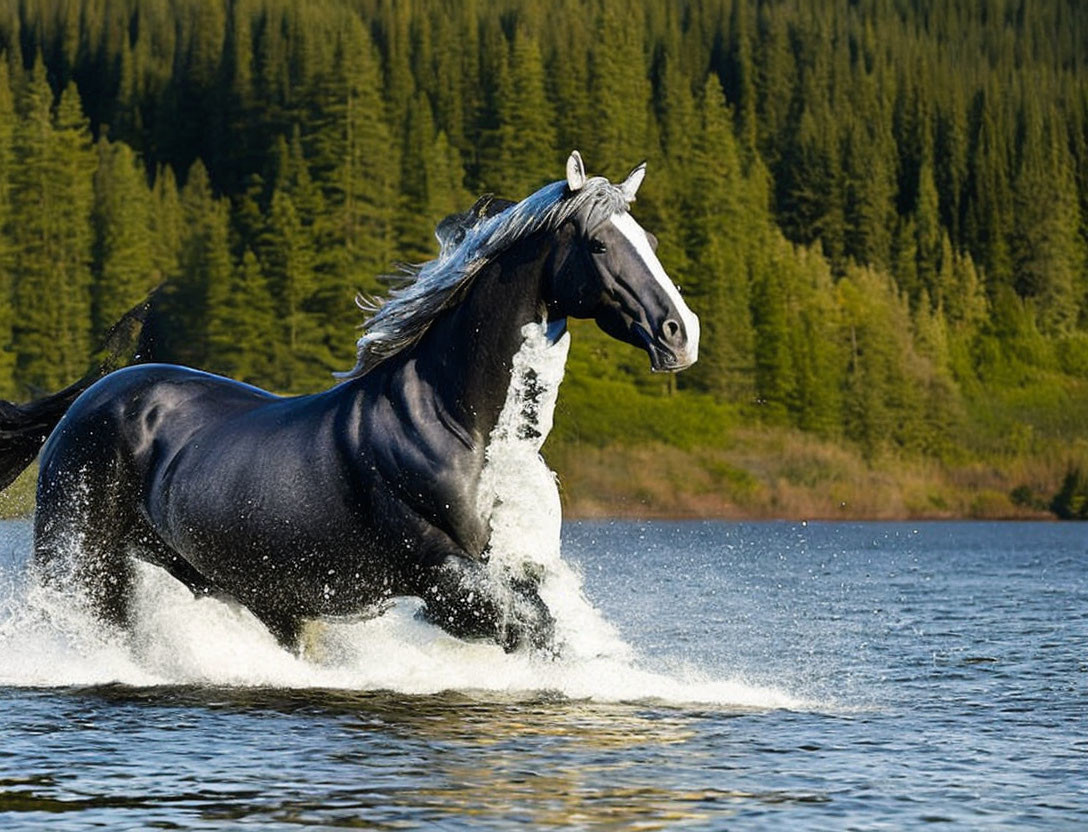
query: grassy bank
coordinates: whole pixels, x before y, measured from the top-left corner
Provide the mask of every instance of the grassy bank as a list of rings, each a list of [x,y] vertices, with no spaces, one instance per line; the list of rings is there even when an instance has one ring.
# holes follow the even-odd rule
[[[33,511],[35,486],[37,475],[37,465],[33,464],[25,471],[6,489],[0,493],[0,519],[9,519],[28,515]]]
[[[1061,453],[989,463],[942,464],[931,460],[907,460],[888,457],[868,462],[857,452],[801,433],[761,429],[741,429],[725,447],[678,448],[661,444],[630,446],[615,444],[602,447],[566,444],[549,449],[548,460],[558,472],[567,517],[713,517],[739,519],[828,519],[851,520],[937,519],[1054,519],[1048,499],[1059,490],[1068,465]]]
[[[724,446],[683,448],[654,441],[633,445],[616,443],[600,447],[576,442],[551,443],[545,451],[549,464],[558,472],[565,513],[568,518],[630,517],[707,517],[737,519],[827,519],[850,520],[936,519],[1055,519],[1048,507],[1050,497],[1058,492],[1068,471],[1068,455],[1059,451],[1032,457],[1016,457],[997,463],[974,462],[952,465],[926,460],[904,460],[887,457],[870,463],[850,449],[798,432],[752,428],[735,429]],[[32,467],[0,495],[0,519],[24,516],[32,512],[36,467]]]
[[[879,520],[898,519],[1053,519],[1052,501],[1075,480],[1075,494],[1064,516],[1083,516],[1088,468],[1088,382],[1078,377],[1024,370],[1006,386],[978,386],[949,410],[955,414],[924,450],[905,451],[890,440],[865,448],[840,436],[832,439],[791,428],[766,424],[756,403],[733,404],[688,391],[680,395],[663,395],[661,390],[637,389],[622,379],[599,378],[578,364],[584,351],[574,350],[556,414],[556,427],[545,449],[545,456],[560,476],[564,505],[570,517],[639,516]]]
[[[543,453],[558,476],[566,517],[707,517],[737,519],[827,519],[850,520],[936,519],[1055,519],[1049,505],[1073,470],[1088,471],[1088,441],[1045,440],[1025,429],[1000,428],[1009,434],[1002,452],[975,459],[960,453],[958,462],[887,454],[867,460],[858,448],[796,430],[748,424],[733,407],[708,401],[701,409],[679,404],[679,398],[633,394],[628,386],[597,380],[591,389],[579,390],[579,381],[564,387],[555,430]],[[27,515],[32,511],[37,467],[33,465],[0,495],[0,519]],[[614,439],[617,424],[623,424],[623,440]]]

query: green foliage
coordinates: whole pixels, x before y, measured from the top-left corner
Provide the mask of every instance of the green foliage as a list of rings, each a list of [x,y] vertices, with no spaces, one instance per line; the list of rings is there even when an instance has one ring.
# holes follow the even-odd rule
[[[12,345],[16,354],[16,378],[22,388],[57,389],[81,374],[90,352],[92,227],[90,220],[93,202],[92,184],[94,156],[74,85],[69,85],[55,102],[42,64],[39,60],[20,88],[19,117],[15,127],[10,187],[10,220],[7,225],[10,250],[10,272],[14,277],[13,298]]]
[[[676,380],[647,374],[644,355],[579,326],[556,441],[600,445],[615,440],[719,446],[742,419],[855,445],[868,459],[903,454],[942,459],[1033,452],[1050,442],[1082,436],[1088,415],[1088,83],[1083,58],[1088,8],[1071,0],[1042,4],[961,0],[930,4],[733,0],[540,2],[420,0],[416,3],[159,0],[23,0],[0,18],[0,393],[2,396],[61,386],[84,370],[94,338],[137,298],[164,280],[159,357],[207,367],[286,391],[315,389],[353,361],[354,293],[381,291],[377,277],[397,261],[433,257],[435,223],[486,189],[516,199],[558,175],[571,147],[581,148],[592,168],[616,178],[646,157],[651,172],[633,212],[661,240],[659,256],[704,322],[700,364]]]
[[[1078,467],[1073,467],[1067,472],[1060,489],[1053,499],[1051,506],[1052,511],[1060,518],[1074,520],[1088,520],[1088,473]]]
[[[14,157],[13,141],[16,122],[15,106],[6,62],[0,60],[0,396],[10,396],[14,394],[14,382],[15,354],[12,343],[13,309],[13,274],[11,261],[13,250],[10,241],[12,219],[10,196],[10,183],[13,175]]]
[[[100,337],[129,309],[142,299],[157,283],[153,257],[152,228],[152,193],[147,186],[143,168],[138,163],[132,150],[125,143],[109,142],[104,138],[97,143],[98,165],[94,180],[95,201],[93,217],[94,239],[93,258],[94,286],[92,315],[96,337]]]
[[[255,384],[265,384],[282,379],[284,370],[277,360],[281,360],[282,343],[271,344],[269,348],[258,350],[252,346],[270,338],[270,333],[276,333],[279,319],[276,313],[274,300],[257,256],[247,248],[239,265],[235,268],[228,286],[220,287],[209,315],[208,326],[210,347],[215,359],[215,369],[232,377]]]

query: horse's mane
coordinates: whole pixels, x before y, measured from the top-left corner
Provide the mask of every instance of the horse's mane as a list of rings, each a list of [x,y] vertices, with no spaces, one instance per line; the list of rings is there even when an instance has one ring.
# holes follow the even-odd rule
[[[357,363],[350,371],[335,374],[339,379],[359,378],[382,362],[416,343],[440,313],[460,302],[474,278],[484,266],[512,245],[541,230],[553,230],[582,209],[612,213],[626,209],[629,201],[622,189],[602,177],[591,177],[576,191],[570,191],[565,181],[554,182],[496,214],[488,216],[487,203],[482,199],[469,211],[449,217],[439,225],[438,233],[442,248],[437,258],[423,264],[403,267],[411,282],[392,291],[388,298],[358,297],[357,303],[369,316],[363,326],[365,333],[357,342]]]

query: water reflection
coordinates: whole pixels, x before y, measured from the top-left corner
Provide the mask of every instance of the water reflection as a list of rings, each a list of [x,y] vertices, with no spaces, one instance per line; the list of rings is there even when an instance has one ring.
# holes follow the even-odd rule
[[[144,721],[153,725],[156,712],[184,713],[193,742],[205,742],[214,721],[220,720],[238,734],[225,751],[207,755],[208,767],[141,796],[142,805],[157,813],[213,825],[246,819],[286,825],[323,825],[401,828],[427,823],[473,827],[511,826],[646,829],[672,828],[728,815],[740,807],[826,800],[823,795],[780,791],[760,793],[728,786],[729,767],[718,765],[717,755],[729,753],[729,736],[721,733],[731,720],[752,715],[744,711],[689,712],[650,703],[600,704],[542,696],[485,697],[462,692],[426,697],[344,691],[107,687],[67,692],[86,706],[145,713]],[[243,782],[261,756],[261,740],[277,747],[278,780],[258,794],[216,793],[214,782]],[[67,798],[53,789],[23,788],[22,800],[52,801],[56,812]],[[713,722],[723,745],[717,749],[707,743],[707,722]],[[113,794],[112,806],[124,805],[125,795]],[[161,724],[151,729],[162,738]]]

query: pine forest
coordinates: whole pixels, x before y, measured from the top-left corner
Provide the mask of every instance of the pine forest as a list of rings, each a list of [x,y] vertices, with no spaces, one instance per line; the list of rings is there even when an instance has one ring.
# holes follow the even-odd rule
[[[562,176],[563,161],[577,147],[591,170],[617,180],[644,158],[650,171],[632,212],[660,240],[659,257],[703,321],[700,362],[678,376],[650,374],[645,354],[577,325],[554,433],[546,449],[575,513],[817,517],[1088,517],[1088,5],[1075,0],[188,0],[10,0],[0,6],[0,398],[20,400],[62,387],[86,371],[108,326],[155,287],[154,358],[221,372],[286,394],[321,389],[352,364],[361,316],[354,295],[385,291],[380,275],[436,255],[435,224],[487,192],[515,200]]]

